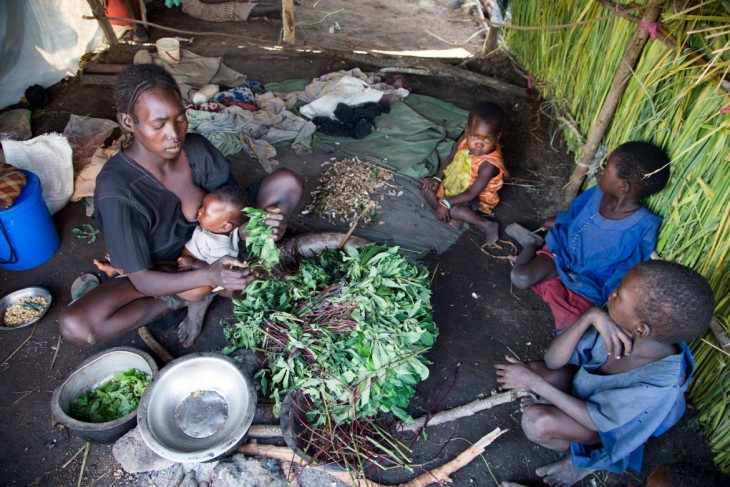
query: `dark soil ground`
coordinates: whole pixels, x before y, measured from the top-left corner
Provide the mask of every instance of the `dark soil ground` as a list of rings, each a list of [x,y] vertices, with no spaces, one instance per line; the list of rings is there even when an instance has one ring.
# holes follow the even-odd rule
[[[63,243],[53,259],[34,269],[21,272],[0,271],[0,288],[3,294],[32,284],[47,287],[55,297],[51,310],[35,328],[0,333],[0,353],[5,360],[0,367],[0,430],[2,434],[0,478],[1,485],[77,485],[83,456],[68,461],[85,443],[54,423],[49,412],[52,391],[82,359],[109,347],[123,345],[146,349],[135,333],[102,345],[82,349],[59,341],[58,315],[70,300],[70,283],[81,273],[96,271],[90,260],[104,254],[103,238],[89,245],[73,237],[71,230],[89,221],[81,203],[71,203],[53,218]],[[509,352],[523,359],[539,359],[553,336],[549,309],[533,292],[510,289],[508,261],[483,253],[481,233],[469,230],[447,252],[420,256],[433,274],[433,307],[440,335],[429,355],[431,376],[420,385],[410,410],[415,415],[465,404],[496,391],[497,385],[493,365]],[[306,1],[297,10],[297,20],[313,23],[298,30],[298,50],[275,47],[281,27],[279,20],[208,24],[194,20],[156,0],[149,7],[149,20],[180,29],[228,32],[242,37],[226,38],[198,35],[190,49],[201,55],[222,56],[229,66],[265,83],[293,78],[312,78],[335,70],[372,67],[329,52],[318,52],[317,47],[369,50],[416,50],[453,48],[427,34],[424,27],[457,44],[477,30],[476,24],[431,1]],[[413,92],[436,96],[466,109],[476,99],[488,98],[506,108],[509,118],[503,141],[505,158],[513,177],[503,191],[496,218],[502,228],[513,220],[533,227],[555,211],[571,164],[547,118],[540,116],[540,98],[515,98],[470,82],[406,75]],[[481,456],[453,476],[454,485],[493,486],[504,480],[539,486],[534,468],[556,460],[558,455],[527,442],[519,427],[520,416],[518,404],[507,404],[460,421],[428,429],[428,438],[417,441],[412,458],[417,472],[446,462],[495,427],[510,429]],[[582,485],[614,485],[641,480],[659,463],[682,458],[709,467],[712,459],[692,407],[678,425],[662,437],[650,440],[645,451],[644,471],[639,475],[593,475]],[[53,103],[33,116],[33,134],[62,131],[71,113],[114,119],[112,87],[84,85],[74,77],[52,88]],[[146,485],[145,476],[121,473],[108,445],[92,445],[81,485]],[[217,299],[212,306],[203,333],[192,349],[182,350],[174,332],[157,333],[158,339],[176,356],[196,351],[218,350],[226,343],[218,321],[231,315],[231,301]],[[469,61],[470,69],[518,84],[524,79],[504,53]],[[138,45],[123,44],[101,55],[97,63],[130,63]],[[330,156],[317,151],[306,159],[319,162]],[[403,481],[408,475],[396,471],[387,480]],[[328,28],[337,21],[343,30],[331,35]],[[160,29],[152,29],[152,39],[166,35]],[[478,52],[479,39],[464,47]],[[297,159],[281,150],[282,162]],[[239,171],[236,176],[243,181],[254,176]],[[323,19],[327,12],[342,10]],[[310,190],[315,181],[307,181]]]

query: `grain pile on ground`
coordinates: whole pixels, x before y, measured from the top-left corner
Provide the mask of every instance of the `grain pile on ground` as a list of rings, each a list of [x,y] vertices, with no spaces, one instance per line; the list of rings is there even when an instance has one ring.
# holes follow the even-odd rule
[[[37,318],[41,315],[48,304],[45,299],[38,297],[24,298],[6,309],[3,320],[4,325],[10,327],[19,326]]]
[[[332,164],[324,173],[316,190],[309,193],[313,202],[304,209],[303,214],[313,214],[335,224],[351,222],[372,202],[372,207],[362,218],[363,223],[370,223],[376,215],[379,206],[372,196],[394,179],[392,172],[354,157],[340,160],[333,158],[329,161],[323,162],[322,167]]]

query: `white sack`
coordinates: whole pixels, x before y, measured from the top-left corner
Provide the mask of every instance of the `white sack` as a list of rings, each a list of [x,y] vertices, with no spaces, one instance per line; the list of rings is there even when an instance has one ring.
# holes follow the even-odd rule
[[[52,216],[67,204],[73,192],[73,178],[72,149],[66,138],[58,134],[45,134],[26,141],[2,141],[6,162],[16,167],[30,171],[37,175],[41,183],[43,191],[43,198]]]
[[[327,87],[322,91],[323,95],[310,103],[301,107],[300,113],[311,119],[318,116],[325,117],[334,118],[334,111],[339,103],[343,103],[349,106],[354,106],[363,104],[369,102],[379,102],[383,95],[383,92],[370,88],[367,82],[350,76],[344,76],[338,80],[331,88]]]

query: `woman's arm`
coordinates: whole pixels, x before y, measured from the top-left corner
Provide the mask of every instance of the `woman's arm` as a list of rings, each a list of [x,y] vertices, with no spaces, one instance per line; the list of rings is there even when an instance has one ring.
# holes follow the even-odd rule
[[[129,279],[138,291],[146,296],[162,296],[173,295],[203,286],[222,287],[229,290],[243,290],[252,282],[254,278],[244,264],[232,257],[224,257],[204,268],[187,272],[174,273],[159,271],[150,269],[129,273]]]

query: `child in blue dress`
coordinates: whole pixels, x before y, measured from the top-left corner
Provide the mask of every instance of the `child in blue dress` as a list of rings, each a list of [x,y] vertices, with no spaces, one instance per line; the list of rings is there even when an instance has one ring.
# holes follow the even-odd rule
[[[680,419],[685,409],[684,393],[693,374],[694,362],[686,343],[706,331],[712,318],[714,303],[711,287],[702,276],[685,266],[667,261],[652,260],[639,263],[627,272],[620,285],[610,294],[607,312],[593,307],[573,325],[555,339],[545,354],[544,361],[524,363],[507,356],[508,364],[496,364],[498,381],[504,389],[524,389],[541,397],[540,401],[530,399],[523,404],[522,428],[530,440],[543,446],[567,454],[564,459],[536,470],[546,483],[555,486],[570,486],[597,469],[620,473],[630,468],[639,473],[641,467],[643,444],[651,437],[664,433]]]
[[[521,243],[522,249],[515,259],[511,277],[513,285],[520,289],[532,288],[549,304],[555,318],[556,329],[561,330],[571,325],[592,306],[604,307],[610,293],[619,283],[628,269],[637,263],[649,259],[656,245],[661,219],[642,205],[642,200],[666,187],[669,176],[669,160],[664,151],[651,144],[643,142],[629,142],[621,145],[611,154],[606,165],[597,176],[598,184],[579,195],[569,209],[546,221],[543,226],[550,230],[544,240],[517,224],[508,225],[505,232]]]

